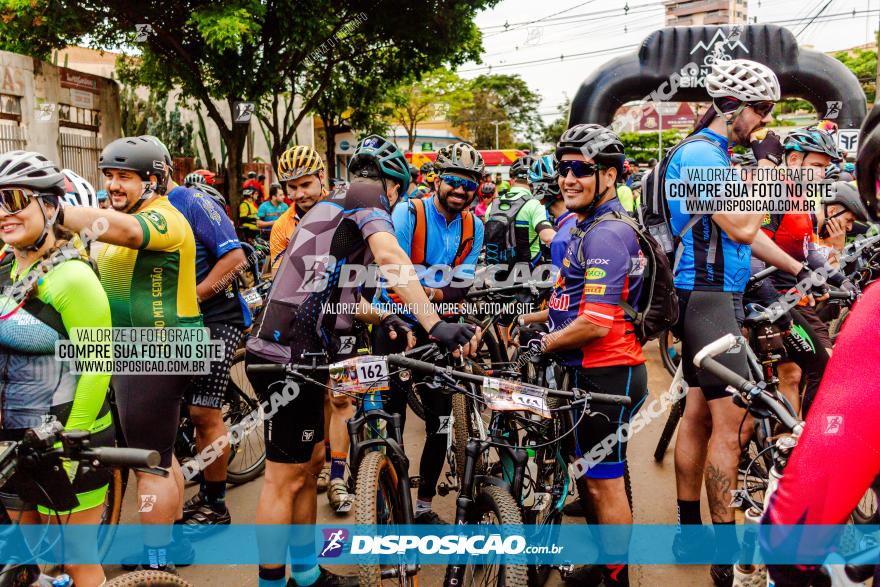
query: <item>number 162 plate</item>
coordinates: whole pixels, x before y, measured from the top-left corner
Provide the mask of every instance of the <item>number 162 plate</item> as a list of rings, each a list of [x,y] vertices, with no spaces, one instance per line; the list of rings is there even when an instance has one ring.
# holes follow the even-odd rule
[[[387,361],[382,357],[365,355],[352,358],[330,365],[329,372],[332,389],[334,396],[368,393],[372,391],[383,391],[389,389],[389,377]]]

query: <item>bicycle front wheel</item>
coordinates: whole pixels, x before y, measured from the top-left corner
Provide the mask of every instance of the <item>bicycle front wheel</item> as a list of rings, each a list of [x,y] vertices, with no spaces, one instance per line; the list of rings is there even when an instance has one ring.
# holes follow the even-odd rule
[[[228,483],[243,484],[259,477],[265,468],[266,450],[264,439],[262,418],[257,417],[256,425],[247,426],[232,438],[227,473]],[[245,366],[245,348],[236,350],[230,369],[230,378],[222,408],[224,422],[228,431],[252,414],[259,416],[259,404],[254,391],[246,375]]]
[[[398,474],[392,462],[384,452],[374,451],[365,455],[358,468],[355,495],[355,520],[357,525],[370,526],[374,532],[377,525],[402,525],[407,523],[399,488]],[[417,585],[415,576],[408,576],[404,565],[382,565],[373,557],[365,557],[364,562],[358,564],[358,574],[360,587],[377,587],[383,585],[383,575],[388,578],[389,583],[405,586]]]

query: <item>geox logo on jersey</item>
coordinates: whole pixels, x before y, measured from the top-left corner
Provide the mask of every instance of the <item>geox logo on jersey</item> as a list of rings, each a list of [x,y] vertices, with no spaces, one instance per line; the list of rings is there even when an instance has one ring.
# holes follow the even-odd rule
[[[165,234],[167,231],[167,223],[164,217],[156,211],[149,210],[142,213],[141,216],[152,224],[160,234]]]

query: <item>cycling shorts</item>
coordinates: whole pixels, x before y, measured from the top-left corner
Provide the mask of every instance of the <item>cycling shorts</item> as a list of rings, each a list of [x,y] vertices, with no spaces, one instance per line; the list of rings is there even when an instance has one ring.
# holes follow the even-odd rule
[[[8,509],[18,511],[31,511],[38,509],[41,513],[49,515],[75,513],[95,508],[104,504],[109,483],[113,474],[111,468],[85,468],[82,463],[77,469],[72,483],[79,505],[68,511],[57,511],[31,502],[21,497],[20,493],[26,490],[31,494],[34,490],[40,490],[32,486],[26,489],[25,485],[30,486],[33,481],[19,474],[14,475],[10,481],[0,493],[0,501]],[[89,441],[91,447],[113,447],[115,443],[115,427],[111,425],[106,428],[91,434]],[[21,441],[27,429],[2,429],[0,433],[0,440],[9,441]],[[50,496],[52,491],[48,489]]]
[[[831,349],[833,346],[827,324],[821,319],[815,307],[807,306],[798,306],[792,309],[792,312],[797,312],[801,317],[810,327],[815,335],[814,341],[826,349]]]
[[[219,323],[206,323],[206,327],[210,329],[212,341],[222,340],[224,344],[224,355],[222,361],[212,362],[210,374],[192,376],[192,385],[187,388],[185,396],[185,403],[189,406],[193,406],[220,409],[227,389],[233,357],[240,344],[243,337],[243,330],[238,326]]]
[[[684,379],[690,387],[699,387],[707,401],[729,397],[730,393],[726,391],[726,384],[706,372],[697,369],[693,363],[693,358],[703,347],[727,334],[741,336],[741,327],[744,320],[742,294],[733,292],[690,290],[676,289],[679,299],[679,321],[674,331],[681,341]],[[722,364],[743,377],[751,378],[745,352],[720,354],[716,359]]]
[[[629,434],[621,434],[621,427],[629,423],[632,416],[640,408],[648,394],[646,364],[624,365],[591,368],[569,367],[571,387],[591,392],[631,397],[631,407],[594,404],[590,406],[590,413],[583,416],[581,410],[573,410],[572,417],[577,424],[574,434],[576,457],[585,459],[587,463],[585,477],[600,479],[611,479],[624,477]]]
[[[297,392],[292,392],[284,385],[291,385],[295,382],[288,382],[284,374],[247,372],[247,376],[264,410],[264,435],[267,459],[272,462],[294,464],[303,464],[311,461],[315,446],[324,441],[324,399],[327,388],[311,383],[297,381]],[[277,364],[248,351],[245,357],[245,365],[270,364]],[[286,399],[295,394],[292,400]]]
[[[174,446],[180,419],[182,398],[191,380],[191,375],[185,374],[161,375],[113,375],[111,382],[115,395],[119,416],[119,420],[126,447],[155,450],[161,454],[160,467],[167,468],[171,466]]]

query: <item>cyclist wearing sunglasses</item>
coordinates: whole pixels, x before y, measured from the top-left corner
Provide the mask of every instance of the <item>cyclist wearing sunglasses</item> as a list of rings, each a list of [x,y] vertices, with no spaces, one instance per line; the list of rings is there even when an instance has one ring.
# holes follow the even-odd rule
[[[560,267],[569,241],[571,237],[571,231],[576,225],[576,214],[566,208],[559,184],[559,177],[555,155],[546,155],[534,161],[530,170],[529,179],[535,196],[540,197],[542,202],[553,221],[554,228],[556,232],[550,245],[551,261],[554,266]]]
[[[79,232],[103,221],[108,228],[96,238],[102,245],[98,250],[97,261],[101,283],[108,295],[114,327],[203,327],[196,291],[196,247],[193,233],[186,219],[156,188],[167,185],[164,150],[154,141],[141,136],[114,140],[102,150],[98,165],[105,178],[105,187],[110,197],[113,210],[66,206],[61,212],[61,223],[70,230]],[[165,566],[170,540],[170,524],[180,517],[183,503],[183,476],[173,454],[181,402],[190,374],[115,374],[112,380],[124,438],[129,447],[157,450],[161,456],[160,466],[172,472],[166,477],[135,471],[139,494],[157,495],[153,510],[140,512],[141,523],[167,525],[168,532],[150,532],[145,535],[148,560],[157,560],[157,567]]]
[[[20,441],[26,430],[38,426],[48,417],[54,417],[64,424],[66,430],[89,430],[92,446],[113,446],[115,438],[113,424],[106,398],[111,373],[88,370],[78,375],[71,372],[72,363],[55,359],[55,344],[70,338],[70,330],[76,328],[110,328],[111,322],[109,302],[89,259],[71,241],[72,237],[57,221],[62,200],[65,196],[65,177],[54,164],[36,152],[13,151],[0,156],[0,231],[6,246],[0,255],[0,362],[0,383],[3,393],[0,440]],[[71,476],[79,504],[67,513],[47,509],[44,499],[32,504],[32,493],[21,487],[21,494],[11,492],[12,483],[0,495],[12,517],[26,524],[55,522],[58,515],[67,523],[96,525],[100,523],[110,475],[108,471],[79,468],[73,463],[65,463],[66,472]],[[76,564],[65,567],[79,585],[100,585],[105,578],[101,566]],[[74,560],[96,557],[95,540],[84,542],[79,534],[78,544],[65,544]]]
[[[455,281],[473,279],[475,267],[483,244],[483,224],[469,209],[478,189],[484,163],[480,153],[467,143],[456,143],[439,150],[436,163],[440,173],[433,196],[394,207],[392,220],[399,245],[413,260],[430,301],[451,303],[461,301],[468,291],[468,287],[456,287]],[[422,401],[425,408],[425,426],[427,435],[421,455],[419,469],[420,481],[415,509],[415,522],[421,524],[445,524],[432,509],[432,501],[445,462],[448,428],[444,423],[451,410],[451,396],[420,386]],[[386,329],[374,329],[373,351],[380,355],[403,351],[406,343],[402,338],[392,339]],[[396,392],[387,410],[406,416],[406,396],[413,381],[404,382],[395,377],[392,381]],[[428,334],[411,314],[402,311],[401,317],[409,323],[416,337],[416,345],[428,343]],[[377,297],[382,305],[399,299],[384,288],[379,290]],[[450,275],[454,276],[453,281],[445,281]]]

